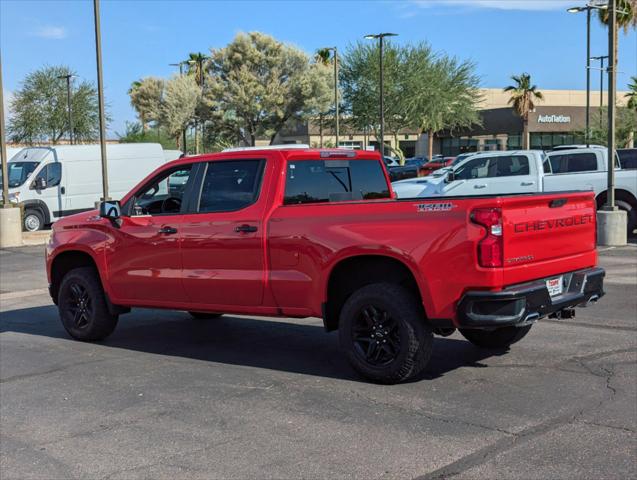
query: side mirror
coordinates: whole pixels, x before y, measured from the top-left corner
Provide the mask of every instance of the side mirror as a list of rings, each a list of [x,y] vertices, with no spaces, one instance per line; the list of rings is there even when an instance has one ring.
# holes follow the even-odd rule
[[[47,182],[45,178],[41,177],[36,177],[38,178],[35,178],[32,185],[32,189],[39,190],[43,190],[47,188]]]
[[[112,220],[118,220],[121,216],[121,207],[119,201],[102,201],[99,205],[99,217],[106,218]]]
[[[446,183],[450,183],[456,180],[455,172],[453,170],[448,172],[445,181]]]

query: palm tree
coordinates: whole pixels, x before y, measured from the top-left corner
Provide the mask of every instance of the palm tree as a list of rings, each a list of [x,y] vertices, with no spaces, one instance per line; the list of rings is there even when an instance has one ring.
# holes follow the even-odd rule
[[[515,75],[511,77],[515,84],[504,88],[504,92],[510,93],[511,97],[508,102],[512,106],[515,111],[523,120],[523,149],[529,149],[530,144],[528,126],[528,117],[530,112],[534,110],[536,100],[543,100],[543,94],[537,90],[536,85],[532,85],[530,76],[527,72],[520,75]]]
[[[637,114],[637,76],[633,76],[631,79],[631,83],[628,84],[629,92],[625,96],[627,99],[627,108],[634,110]]]
[[[190,53],[189,57],[186,61],[187,69],[187,74],[194,75],[197,83],[200,87],[204,87],[204,78],[205,68],[204,63],[209,57],[200,52],[195,53]]]
[[[617,30],[615,33],[615,50],[614,54],[615,60],[615,67],[617,66],[618,58],[618,32],[621,28],[625,33],[632,27],[637,27],[637,2],[634,0],[616,0],[616,18]],[[599,21],[606,26],[610,26],[610,19],[609,8],[606,8],[598,10]]]

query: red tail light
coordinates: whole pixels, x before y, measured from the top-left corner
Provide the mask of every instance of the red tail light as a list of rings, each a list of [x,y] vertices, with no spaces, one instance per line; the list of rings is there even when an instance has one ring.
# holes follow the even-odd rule
[[[483,267],[494,268],[503,266],[503,248],[502,225],[502,214],[500,208],[483,208],[473,210],[471,214],[471,221],[486,228],[486,236],[478,243],[478,253],[479,265]]]

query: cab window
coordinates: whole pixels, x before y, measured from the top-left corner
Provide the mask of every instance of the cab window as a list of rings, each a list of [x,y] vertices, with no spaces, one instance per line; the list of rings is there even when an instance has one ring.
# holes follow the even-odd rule
[[[164,172],[140,189],[131,200],[130,214],[134,216],[139,215],[173,215],[181,212],[184,199],[184,195],[191,175],[192,165],[184,165]],[[127,211],[126,207],[122,211]]]
[[[550,160],[553,173],[557,174],[562,173],[571,173],[595,171],[597,170],[597,157],[594,153],[587,152],[583,153],[559,154],[550,156]]]
[[[259,195],[265,161],[256,159],[245,160],[217,161],[208,163],[205,171],[199,202],[198,213],[228,212],[240,210],[256,202]]]
[[[366,200],[390,198],[390,194],[385,176],[380,163],[376,160],[301,160],[297,161],[289,161],[287,166],[284,205],[294,204]]]

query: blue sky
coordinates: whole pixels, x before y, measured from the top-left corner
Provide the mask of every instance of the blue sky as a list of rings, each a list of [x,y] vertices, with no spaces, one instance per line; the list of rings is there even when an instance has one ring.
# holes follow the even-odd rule
[[[500,88],[508,84],[510,75],[528,71],[540,89],[585,89],[585,14],[567,14],[565,8],[585,4],[583,0],[473,0],[335,1],[252,1],[102,0],[101,5],[105,97],[113,118],[108,137],[124,130],[125,121],[136,118],[128,102],[127,90],[133,80],[150,75],[167,77],[176,70],[168,65],[185,58],[192,51],[206,51],[224,46],[240,31],[258,30],[295,45],[310,53],[321,47],[335,45],[342,49],[362,38],[363,34],[390,31],[399,33],[398,42],[429,41],[435,49],[459,57],[475,60],[484,87]],[[44,65],[65,64],[76,70],[81,78],[96,81],[92,0],[55,1],[0,0],[0,42],[5,92],[15,91],[26,74]],[[621,33],[618,88],[624,90],[631,74],[637,76],[637,33],[633,30],[627,35]],[[607,33],[594,18],[592,34],[592,55],[606,54]],[[598,88],[598,74],[594,74],[592,87]]]

